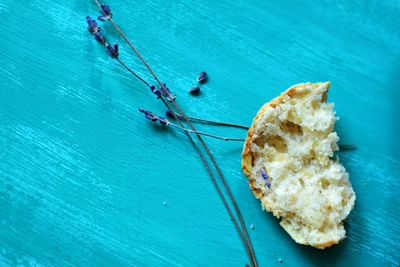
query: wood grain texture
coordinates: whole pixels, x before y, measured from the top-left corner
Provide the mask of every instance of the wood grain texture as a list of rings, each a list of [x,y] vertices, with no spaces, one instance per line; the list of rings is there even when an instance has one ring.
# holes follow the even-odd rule
[[[69,0],[63,1],[41,0],[16,1],[0,0],[1,33],[0,46],[0,216],[0,266],[243,266],[247,261],[246,254],[227,214],[195,152],[182,133],[149,125],[136,110],[142,107],[161,113],[165,110],[143,86],[105,55],[103,48],[93,41],[86,30],[85,15],[98,16],[94,1]],[[331,80],[330,102],[334,100],[339,120],[336,128],[343,143],[356,143],[358,150],[339,154],[348,171],[357,196],[356,205],[348,221],[348,238],[339,246],[323,251],[295,244],[271,215],[261,211],[258,201],[252,195],[241,172],[241,144],[208,141],[230,184],[247,223],[256,226],[250,233],[261,266],[398,266],[400,246],[399,200],[400,184],[399,120],[400,34],[399,0],[376,1],[259,1],[249,0],[227,1],[145,1],[109,0],[115,19],[134,41],[158,73],[176,93],[187,113],[201,117],[249,124],[260,106],[294,83]],[[211,76],[200,97],[192,97],[186,91],[195,84],[196,74],[205,69]],[[121,58],[150,80],[150,77],[125,46],[121,44]],[[230,136],[246,136],[244,131],[201,126],[200,129]],[[102,28],[110,41],[123,42],[108,24]],[[130,120],[119,113],[131,115],[135,120]]]

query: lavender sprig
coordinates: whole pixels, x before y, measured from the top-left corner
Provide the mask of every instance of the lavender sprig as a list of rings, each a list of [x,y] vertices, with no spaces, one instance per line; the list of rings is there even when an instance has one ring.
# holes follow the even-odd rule
[[[151,85],[147,82],[139,75],[135,72],[128,66],[124,62],[119,59],[119,52],[118,45],[116,44],[111,45],[106,42],[106,38],[100,33],[101,29],[98,26],[95,20],[88,16],[86,18],[88,25],[88,29],[99,43],[105,46],[108,55],[115,59],[132,74],[141,81],[147,86],[149,87],[153,94],[154,94],[159,98],[162,96],[166,96],[169,101],[175,101],[175,95],[172,95],[171,92],[164,82],[163,84],[170,95],[167,95],[163,92],[161,87],[157,88],[155,85]],[[230,123],[216,121],[208,120],[192,117],[187,117],[192,121],[211,124],[224,126],[235,127],[244,129],[248,129],[248,127],[242,125]],[[172,112],[168,111],[167,117],[174,118]],[[182,115],[175,113],[178,117],[182,119]]]
[[[149,84],[141,77],[130,68],[122,61],[118,58],[119,54],[119,49],[117,44],[108,44],[104,36],[100,33],[101,29],[98,25],[96,21],[89,16],[87,16],[86,19],[88,26],[89,31],[99,43],[105,46],[107,53],[110,57],[115,59],[122,65],[130,72],[149,87],[154,94],[159,98],[162,96],[166,97],[170,102],[175,101],[175,95],[172,95],[170,89],[163,82],[164,92],[162,87],[156,88],[155,86]],[[191,121],[211,124],[225,126],[235,127],[245,129],[249,129],[249,127],[244,125],[215,121],[192,117],[185,116]],[[167,110],[166,115],[167,117],[174,118],[174,114],[178,119],[183,119],[182,115],[172,111]],[[353,143],[348,145],[339,145],[341,150],[351,150],[357,148]],[[209,134],[193,130],[185,129],[189,132],[196,133],[200,133],[207,136],[213,137],[214,135]],[[203,72],[198,76],[207,79],[207,76],[205,72]],[[231,140],[230,138],[221,137],[216,139]],[[109,9],[106,8],[104,12],[108,12],[111,14],[110,8],[106,5]],[[244,140],[239,138],[232,138],[232,139],[237,141]]]
[[[241,138],[237,138],[223,137],[198,131],[196,129],[196,131],[189,129],[183,127],[168,120],[167,118],[159,116],[156,114],[150,111],[140,108],[139,111],[145,115],[145,118],[153,122],[159,122],[161,125],[166,126],[171,126],[184,131],[188,133],[193,133],[206,136],[217,139],[227,141],[243,141],[246,139]]]
[[[102,15],[97,18],[103,21],[109,21],[122,37],[142,62],[150,72],[155,79],[157,81],[161,88],[160,89],[161,91],[166,97],[169,102],[175,102],[176,96],[172,94],[171,93],[167,87],[160,81],[150,66],[147,62],[129,40],[118,26],[119,25],[115,24],[112,18],[112,13],[110,7],[106,4],[100,4],[98,0],[94,0],[98,6]]]
[[[215,176],[202,152],[189,134],[185,132],[189,140],[198,154],[216,189],[218,194],[222,201],[236,229],[248,255],[251,262],[252,266],[256,267],[258,266],[253,247],[246,228],[244,220],[236,201],[230,188],[220,168],[210,150],[199,134],[195,134],[198,140],[205,151],[215,169],[216,170],[224,188],[227,193],[236,214],[234,215],[227,200],[224,195],[221,188],[218,183]],[[109,21],[129,46],[135,54],[142,62],[160,86],[165,90],[165,88],[153,70],[144,58],[111,17]],[[188,124],[192,130],[196,130],[181,108],[176,102],[174,98],[172,102],[171,100],[172,105],[176,108],[183,118]],[[160,99],[167,108],[172,111],[170,105],[161,97]],[[184,127],[180,119],[175,116],[175,118],[182,127]],[[99,0],[94,0],[99,7],[102,8],[98,1]]]

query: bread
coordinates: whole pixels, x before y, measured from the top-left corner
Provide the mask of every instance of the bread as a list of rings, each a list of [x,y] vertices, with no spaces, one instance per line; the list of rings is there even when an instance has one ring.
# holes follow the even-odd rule
[[[338,150],[337,142],[339,138],[333,130],[336,119],[332,103],[326,103],[327,93],[330,86],[329,82],[309,83],[294,85],[279,96],[266,104],[259,110],[248,132],[242,155],[242,168],[244,173],[249,179],[249,186],[255,196],[261,200],[262,207],[281,220],[280,224],[297,243],[308,245],[321,249],[330,247],[346,237],[343,221],[349,214],[354,205],[355,199],[355,194],[349,181],[348,174],[337,158],[333,159],[334,151]]]

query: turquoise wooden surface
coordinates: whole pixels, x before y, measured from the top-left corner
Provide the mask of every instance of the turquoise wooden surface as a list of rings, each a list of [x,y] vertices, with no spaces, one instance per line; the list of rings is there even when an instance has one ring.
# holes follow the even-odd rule
[[[238,236],[199,159],[183,134],[151,125],[136,111],[141,106],[160,113],[165,110],[143,86],[105,55],[103,48],[93,41],[86,30],[85,15],[98,15],[94,1],[0,0],[1,35],[0,48],[0,266],[244,266],[248,261]],[[340,153],[341,160],[348,170],[357,196],[356,205],[347,223],[348,237],[341,245],[322,251],[295,244],[271,215],[261,211],[259,201],[252,196],[240,169],[241,144],[207,140],[230,183],[247,224],[256,226],[250,233],[260,266],[399,266],[400,237],[399,208],[400,177],[399,124],[400,32],[400,2],[396,0],[378,1],[256,1],[252,0],[224,1],[143,1],[109,0],[115,19],[135,42],[157,72],[178,95],[178,99],[189,115],[249,124],[261,105],[294,83],[331,80],[330,100],[335,102],[337,113],[341,118],[336,127],[342,143],[356,143],[358,150]],[[104,25],[105,35],[121,44],[121,57],[146,77],[150,78],[109,25]],[[200,97],[190,97],[186,91],[195,84],[195,76],[205,69],[211,76]],[[246,136],[244,131],[198,126],[202,129],[229,136]],[[131,115],[135,120],[130,120],[119,113]]]

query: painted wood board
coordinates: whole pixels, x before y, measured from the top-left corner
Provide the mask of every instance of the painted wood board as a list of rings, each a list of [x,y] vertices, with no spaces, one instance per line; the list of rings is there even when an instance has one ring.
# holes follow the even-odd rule
[[[106,55],[103,48],[91,38],[86,28],[85,15],[98,16],[94,1],[68,0],[64,1],[34,0],[22,1],[0,0],[1,35],[0,44],[0,236],[0,266],[244,266],[248,261],[240,240],[201,162],[183,133],[149,124],[136,109],[142,107],[161,114],[165,111],[148,90]],[[254,229],[249,231],[260,266],[399,266],[400,237],[399,208],[400,177],[399,124],[400,32],[400,1],[259,1],[249,0],[227,1],[146,1],[113,0],[108,2],[113,11],[115,20],[128,34],[159,75],[178,96],[178,100],[190,116],[248,124],[262,105],[293,84],[310,81],[331,81],[330,101],[334,102],[339,119],[336,128],[342,143],[355,143],[359,149],[339,154],[348,171],[357,196],[356,205],[347,222],[348,237],[341,245],[322,251],[295,244],[271,215],[263,212],[248,188],[240,167],[242,144],[206,139],[227,178],[244,216],[247,226],[254,225]],[[120,43],[120,57],[147,79],[151,78],[111,27],[105,23],[103,30],[109,40]],[[210,78],[199,97],[190,96],[187,91],[196,84],[196,75],[206,69]],[[245,137],[245,131],[219,128],[201,125],[200,129],[222,135]]]

